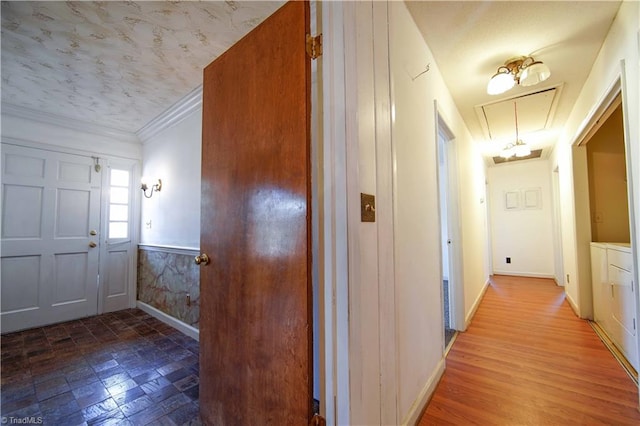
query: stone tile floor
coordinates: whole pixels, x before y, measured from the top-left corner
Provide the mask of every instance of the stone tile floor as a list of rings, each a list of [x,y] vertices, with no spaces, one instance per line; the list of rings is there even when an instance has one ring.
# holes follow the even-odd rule
[[[1,384],[1,419],[3,424],[88,425],[199,425],[199,347],[198,342],[138,309],[131,309],[4,335],[0,338],[1,350],[0,374]]]

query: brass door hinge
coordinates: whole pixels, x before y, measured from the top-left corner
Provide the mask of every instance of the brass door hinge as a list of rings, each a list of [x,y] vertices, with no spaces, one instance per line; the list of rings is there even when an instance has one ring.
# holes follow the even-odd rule
[[[312,37],[309,33],[306,36],[306,51],[308,55],[311,59],[316,59],[322,55],[322,34],[316,35],[318,36]]]
[[[312,418],[310,422],[310,426],[326,426],[326,420],[321,416],[317,414],[315,414],[313,418]]]

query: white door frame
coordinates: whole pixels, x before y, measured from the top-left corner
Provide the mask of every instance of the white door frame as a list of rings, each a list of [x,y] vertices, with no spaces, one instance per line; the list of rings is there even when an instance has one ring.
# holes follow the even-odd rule
[[[436,127],[437,155],[444,157],[446,176],[443,176],[439,168],[438,179],[445,179],[444,185],[446,189],[446,210],[448,215],[447,222],[448,237],[449,283],[450,325],[453,330],[465,331],[467,326],[464,313],[464,285],[461,230],[459,206],[458,164],[457,149],[454,135],[438,108],[437,100],[434,100],[434,106]],[[443,275],[441,270],[441,280]]]
[[[102,185],[100,239],[100,258],[98,308],[98,314],[113,311],[113,307],[106,303],[107,293],[108,281],[112,271],[108,270],[110,253],[117,250],[126,249],[128,253],[127,276],[128,283],[126,308],[132,308],[136,307],[137,291],[137,251],[141,221],[140,217],[141,191],[137,185],[141,178],[140,173],[140,163],[137,159],[112,158],[98,158],[97,160],[103,168],[102,175]],[[110,241],[108,237],[109,223],[109,198],[110,172],[111,168],[129,171],[130,176],[129,187],[129,239],[117,241]],[[118,306],[119,309],[125,306]]]
[[[632,276],[635,296],[636,318],[640,318],[640,292],[638,264],[638,230],[636,226],[635,196],[633,183],[634,181],[631,152],[631,145],[638,142],[638,136],[630,134],[629,123],[630,119],[628,102],[629,94],[626,85],[626,72],[625,62],[623,58],[619,64],[619,71],[614,76],[604,93],[586,116],[583,126],[576,132],[576,137],[572,144],[572,148],[582,144],[613,100],[620,94],[622,98],[623,128],[627,175],[627,188],[629,211],[630,238],[633,263]],[[582,280],[582,285],[579,281],[578,293],[581,305],[580,310],[581,315],[585,311],[582,302],[584,293],[592,293],[591,281]],[[577,258],[578,270],[580,270],[580,262],[587,262],[590,266],[590,258],[585,259]],[[639,354],[640,352],[640,333],[636,337]],[[577,228],[576,235],[581,231]],[[639,385],[639,399],[640,397],[640,383]]]

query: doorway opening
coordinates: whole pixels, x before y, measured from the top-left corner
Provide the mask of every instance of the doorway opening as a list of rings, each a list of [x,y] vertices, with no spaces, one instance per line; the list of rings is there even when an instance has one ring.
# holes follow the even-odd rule
[[[584,286],[579,283],[580,316],[593,320],[594,329],[627,371],[636,382],[639,361],[638,350],[636,293],[637,289],[637,267],[633,266],[636,253],[632,243],[635,239],[631,170],[630,165],[628,132],[625,126],[625,115],[622,88],[618,79],[594,113],[589,124],[573,148],[574,187],[576,208],[576,236],[582,249],[578,251],[578,271],[580,276],[591,277]]]
[[[458,313],[462,299],[461,288],[462,278],[460,257],[459,216],[457,198],[457,159],[453,134],[438,112],[437,114],[437,141],[439,202],[441,246],[442,292],[444,347],[446,352],[455,338],[456,330],[464,330],[464,321],[460,322]]]

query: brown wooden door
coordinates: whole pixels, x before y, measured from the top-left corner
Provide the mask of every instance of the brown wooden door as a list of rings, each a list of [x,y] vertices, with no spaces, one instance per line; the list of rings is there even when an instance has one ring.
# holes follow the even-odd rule
[[[203,422],[214,425],[249,425],[256,424],[295,425],[308,424],[311,414],[312,365],[310,250],[310,63],[305,52],[305,36],[309,29],[308,2],[289,2],[207,67],[204,72],[203,109],[201,244],[201,250],[211,258],[211,263],[201,268],[200,357],[200,408]]]

